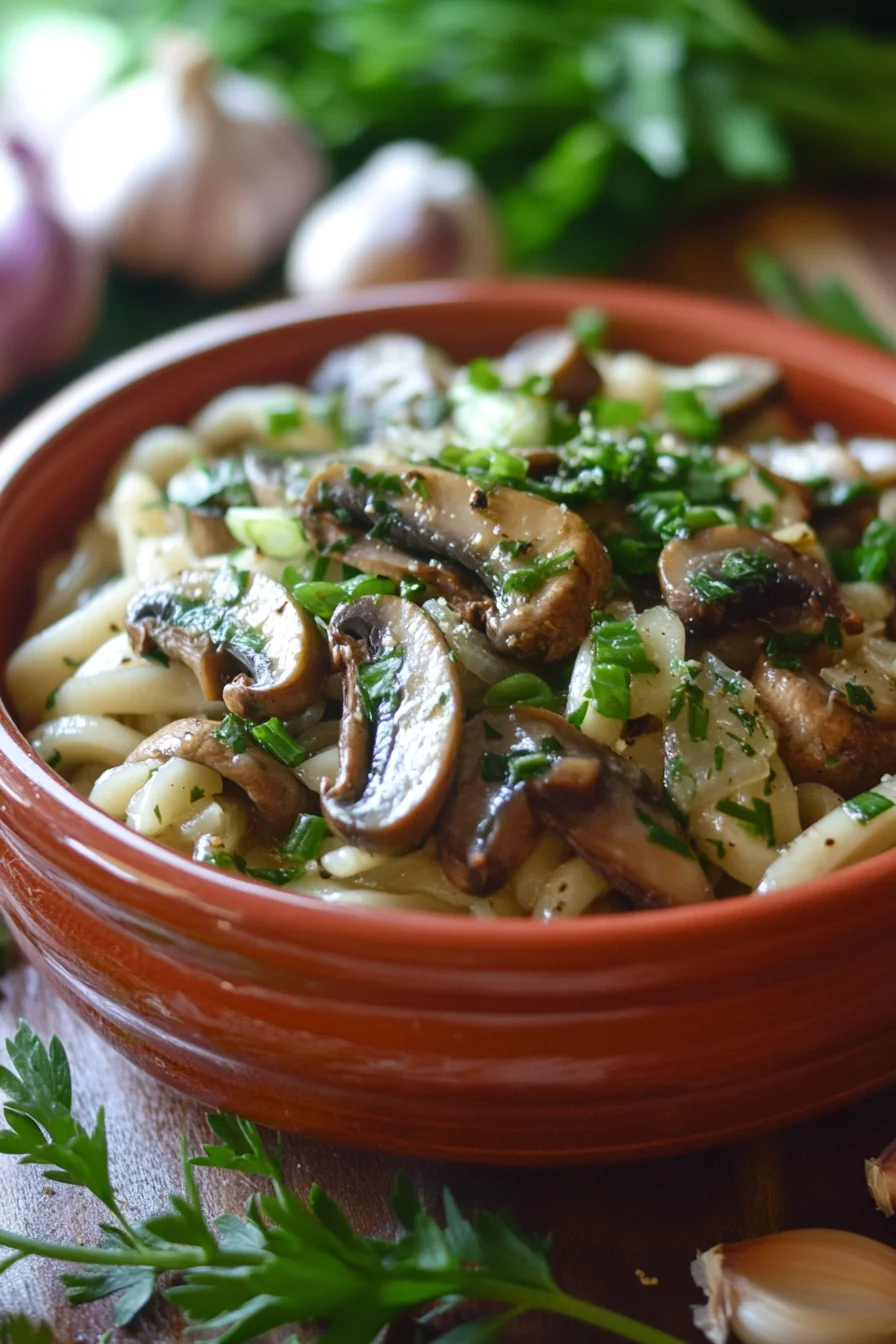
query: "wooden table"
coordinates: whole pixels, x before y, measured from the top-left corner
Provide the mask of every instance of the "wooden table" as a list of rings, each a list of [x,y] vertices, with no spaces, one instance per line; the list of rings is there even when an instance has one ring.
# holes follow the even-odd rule
[[[514,1206],[523,1229],[555,1235],[555,1273],[564,1287],[696,1342],[688,1305],[698,1298],[688,1267],[696,1249],[784,1228],[830,1225],[893,1241],[893,1235],[865,1193],[862,1162],[896,1135],[895,1089],[835,1114],[761,1139],[685,1157],[623,1166],[547,1170],[484,1168],[395,1159],[287,1137],[287,1169],[302,1192],[315,1180],[343,1203],[361,1230],[387,1236],[396,1230],[385,1200],[397,1171],[404,1168],[436,1211],[442,1186],[449,1183],[462,1208]],[[136,1071],[105,1045],[46,988],[32,969],[18,964],[0,982],[0,1027],[6,1037],[23,1016],[43,1035],[57,1032],[70,1052],[78,1105],[86,1119],[103,1103],[107,1109],[113,1170],[129,1211],[139,1218],[159,1209],[178,1182],[177,1133],[187,1131],[195,1152],[206,1135],[201,1109]],[[812,276],[831,269],[847,275],[883,322],[896,313],[896,204],[868,197],[844,209],[827,202],[791,199],[713,221],[672,241],[663,253],[645,260],[641,274],[727,292],[743,290],[735,257],[745,237],[769,243]],[[0,1157],[0,1225],[30,1235],[95,1240],[99,1209],[88,1196],[41,1180],[39,1170]],[[0,1314],[24,1311],[51,1322],[59,1344],[91,1344],[111,1323],[110,1304],[70,1308],[51,1265],[25,1262],[0,1279]],[[595,1332],[544,1317],[517,1324],[508,1339],[541,1344],[574,1344],[596,1339]],[[144,1344],[163,1344],[183,1338],[179,1322],[163,1305],[145,1312],[138,1326],[117,1336]],[[211,1210],[241,1209],[251,1184],[245,1178],[207,1172],[203,1184]]]

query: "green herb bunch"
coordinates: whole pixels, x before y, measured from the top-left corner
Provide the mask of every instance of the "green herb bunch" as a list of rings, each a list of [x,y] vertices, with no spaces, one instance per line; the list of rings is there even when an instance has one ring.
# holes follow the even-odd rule
[[[141,1222],[129,1222],[110,1177],[105,1119],[102,1110],[89,1130],[72,1113],[72,1083],[65,1049],[55,1037],[47,1048],[24,1021],[7,1047],[11,1068],[0,1068],[0,1088],[7,1094],[0,1151],[43,1168],[43,1178],[77,1186],[95,1195],[111,1216],[97,1246],[48,1242],[0,1230],[0,1245],[11,1253],[0,1264],[0,1273],[33,1255],[83,1267],[60,1276],[75,1304],[113,1297],[115,1325],[129,1324],[154,1295],[160,1274],[174,1275],[163,1293],[195,1325],[213,1331],[217,1344],[240,1344],[279,1326],[311,1322],[327,1326],[320,1344],[370,1344],[384,1326],[406,1313],[428,1309],[430,1321],[443,1309],[467,1300],[501,1304],[500,1314],[443,1333],[440,1344],[484,1344],[499,1338],[506,1323],[533,1308],[593,1324],[621,1338],[646,1344],[682,1344],[670,1335],[564,1293],[553,1280],[547,1259],[548,1243],[520,1233],[509,1214],[479,1213],[467,1221],[446,1190],[443,1225],[428,1215],[407,1179],[399,1178],[390,1203],[403,1231],[395,1242],[356,1234],[338,1204],[314,1186],[306,1203],[288,1187],[278,1141],[271,1153],[254,1123],[221,1112],[207,1116],[216,1141],[205,1145],[203,1156],[189,1156],[183,1136],[183,1193],[171,1194],[167,1210]],[[237,1171],[269,1181],[269,1192],[251,1194],[243,1215],[226,1214],[210,1219],[203,1207],[196,1179],[197,1167]],[[20,1320],[4,1326],[10,1344],[45,1344],[46,1336]]]
[[[222,60],[275,82],[332,154],[341,175],[381,144],[400,137],[424,138],[470,160],[497,196],[513,259],[542,268],[605,270],[681,214],[742,190],[752,184],[781,183],[802,172],[866,169],[891,174],[896,168],[896,42],[857,25],[886,27],[885,6],[856,0],[845,23],[843,5],[782,0],[607,0],[596,6],[573,0],[446,0],[423,6],[408,0],[287,0],[260,6],[256,0],[82,0],[78,10],[92,9],[120,22],[140,60],[157,27],[176,21],[207,35]],[[11,0],[11,15],[28,8],[34,0]]]

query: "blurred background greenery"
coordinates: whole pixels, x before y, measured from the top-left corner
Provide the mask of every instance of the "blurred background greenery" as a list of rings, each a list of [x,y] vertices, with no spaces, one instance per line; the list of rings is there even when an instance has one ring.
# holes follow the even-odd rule
[[[896,178],[896,6],[873,0],[591,0],[430,0],[82,0],[68,10],[110,21],[121,35],[121,74],[140,66],[154,34],[171,24],[201,33],[220,60],[274,84],[328,153],[336,179],[354,170],[374,149],[400,137],[426,140],[470,162],[497,204],[511,268],[593,273],[617,270],[684,219],[790,184]],[[88,360],[126,344],[132,329],[145,336],[188,318],[279,289],[272,272],[242,295],[188,300],[173,286],[116,280],[108,294],[104,325]],[[38,7],[34,0],[5,0],[0,23],[0,79],[4,38]]]

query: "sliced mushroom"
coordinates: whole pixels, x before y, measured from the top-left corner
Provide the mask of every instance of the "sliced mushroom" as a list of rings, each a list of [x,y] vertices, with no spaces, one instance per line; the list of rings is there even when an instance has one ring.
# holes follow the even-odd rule
[[[264,507],[287,507],[300,499],[309,478],[321,460],[319,454],[311,458],[247,448],[243,455],[243,466],[248,484],[255,504]]]
[[[707,357],[691,367],[661,366],[660,372],[664,387],[697,390],[708,408],[723,417],[740,413],[754,407],[781,386],[782,376],[780,367],[772,361],[761,357],[742,354],[719,353]]]
[[[334,613],[328,629],[333,662],[343,677],[343,708],[339,744],[339,774],[334,784],[324,779],[321,791],[321,810],[334,832],[372,851],[395,854],[414,849],[431,832],[451,785],[463,726],[463,704],[457,672],[442,634],[428,616],[414,604],[399,597],[368,597],[344,604]]]
[[[126,612],[126,627],[134,650],[142,655],[154,649],[191,667],[209,701],[223,699],[229,710],[246,718],[262,714],[288,718],[300,713],[320,695],[329,669],[326,645],[312,620],[281,584],[259,573],[248,574],[228,569],[217,571],[188,571],[135,595]]]
[[[534,495],[502,486],[485,489],[481,483],[444,470],[415,468],[404,473],[386,494],[363,469],[339,464],[327,468],[311,480],[302,504],[308,538],[325,543],[338,516],[367,530],[373,527],[383,538],[426,557],[444,557],[474,574],[490,595],[483,627],[496,649],[514,658],[554,661],[572,652],[586,635],[594,602],[612,575],[611,565],[604,547],[576,513]],[[530,584],[512,577],[520,569],[529,569]]]
[[[377,426],[394,421],[405,421],[426,427],[442,417],[446,408],[444,397],[454,372],[454,366],[444,353],[414,336],[398,333],[383,333],[353,346],[342,347],[330,353],[311,377],[310,385],[316,393],[339,393],[342,398],[342,422],[348,432],[359,437],[369,435]]]
[[[780,753],[795,783],[815,782],[825,784],[844,796],[849,797],[868,789],[885,774],[896,771],[896,723],[884,721],[881,715],[865,713],[860,707],[854,708],[816,673],[806,669],[794,670],[774,667],[766,656],[759,660],[752,677],[759,705],[775,721]]]
[[[409,579],[423,583],[436,594],[444,597],[463,618],[475,627],[482,624],[491,604],[488,593],[457,566],[445,561],[433,559],[426,560],[384,542],[362,537],[351,542],[340,554],[344,562],[366,573],[389,578],[396,582]]]
[[[678,539],[664,546],[659,559],[659,578],[665,601],[694,635],[706,635],[751,619],[767,620],[782,628],[818,623],[825,614],[835,614],[849,633],[860,633],[863,622],[843,605],[835,577],[828,566],[761,531],[738,525],[726,525],[703,530],[686,539]]]
[[[227,527],[224,515],[225,511],[212,506],[206,506],[186,509],[186,535],[192,550],[200,558],[213,555],[221,555],[235,550],[238,544]]]
[[[314,811],[313,796],[289,769],[260,747],[251,746],[239,754],[215,736],[217,724],[207,719],[192,717],[173,722],[142,742],[126,760],[130,762],[177,757],[207,766],[245,791],[261,817],[276,835],[285,834],[300,813]]]
[[[454,790],[439,826],[440,860],[449,879],[468,892],[482,895],[501,887],[530,852],[542,826],[559,833],[583,859],[638,904],[646,906],[676,905],[712,899],[712,892],[675,819],[660,802],[646,774],[611,750],[593,743],[561,717],[546,710],[519,709],[484,713],[467,724]]]
[[[518,387],[534,376],[548,380],[550,395],[566,402],[576,410],[600,391],[602,380],[599,372],[570,329],[558,328],[535,331],[517,341],[499,363],[503,383],[510,388]]]

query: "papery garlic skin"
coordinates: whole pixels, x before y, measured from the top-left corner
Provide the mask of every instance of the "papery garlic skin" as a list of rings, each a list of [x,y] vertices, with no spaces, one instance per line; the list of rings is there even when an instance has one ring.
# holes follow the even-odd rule
[[[694,1309],[694,1324],[715,1344],[725,1344],[733,1335],[744,1344],[892,1344],[896,1339],[896,1251],[875,1241],[850,1233],[821,1228],[780,1233],[746,1242],[719,1245],[700,1255],[691,1268],[695,1280],[707,1293],[708,1304]]]
[[[84,112],[60,139],[50,161],[51,190],[59,212],[76,232],[104,244],[117,264],[143,274],[169,276],[201,290],[223,290],[247,283],[283,249],[296,224],[325,182],[323,159],[309,137],[287,118],[276,96],[262,83],[231,70],[215,70],[206,46],[186,34],[172,34],[159,43],[154,68],[109,93]]]
[[[896,1199],[896,1140],[893,1140],[877,1158],[865,1162],[866,1185],[878,1209],[888,1217],[892,1216],[896,1210],[894,1203]]]
[[[436,278],[491,275],[500,269],[502,253],[500,233],[493,207],[471,168],[460,160],[444,158],[433,147],[421,142],[406,141],[393,144],[375,153],[364,166],[324,198],[308,214],[295,235],[286,260],[286,286],[295,294],[314,295],[387,284]]]

